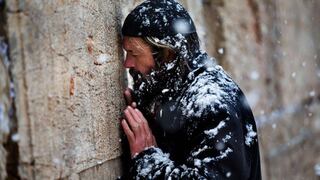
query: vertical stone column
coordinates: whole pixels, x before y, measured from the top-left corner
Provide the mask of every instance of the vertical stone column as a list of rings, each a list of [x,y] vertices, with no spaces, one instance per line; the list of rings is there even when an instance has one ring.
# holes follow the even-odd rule
[[[8,68],[5,63],[5,59],[4,59],[6,55],[2,52],[5,52],[5,45],[4,41],[0,39],[0,179],[5,179],[5,177],[7,177],[6,163],[7,165],[7,151],[4,145],[8,142],[7,141],[10,131],[10,120],[8,115],[9,115],[10,102],[9,89],[10,83],[9,79]],[[1,39],[4,36],[0,36]]]
[[[119,158],[121,151],[119,137],[119,121],[120,111],[124,104],[122,96],[123,82],[123,72],[121,60],[122,53],[119,41],[119,31],[121,14],[119,4],[116,0],[108,1],[100,0],[96,1],[84,0],[79,1],[59,0],[46,1],[36,0],[27,1],[21,0],[7,1],[7,9],[10,55],[13,65],[13,77],[16,93],[16,99],[18,126],[18,131],[21,138],[19,142],[20,158],[19,172],[22,178],[29,179],[49,179],[66,178],[77,179],[81,176],[100,178],[108,177],[113,179],[122,173]]]
[[[17,128],[16,119],[14,115],[15,110],[14,103],[14,94],[12,81],[10,68],[11,66],[10,60],[8,55],[7,32],[7,27],[5,7],[5,2],[0,2],[0,179],[13,178],[18,178],[17,171],[18,158],[17,153],[18,155],[17,141],[19,140],[19,136],[20,135],[16,134]]]

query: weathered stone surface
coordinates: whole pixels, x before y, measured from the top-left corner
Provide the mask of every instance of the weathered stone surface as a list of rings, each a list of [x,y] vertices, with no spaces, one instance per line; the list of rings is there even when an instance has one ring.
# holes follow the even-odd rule
[[[268,97],[272,111],[271,113],[265,113],[266,117],[262,116],[258,117],[261,127],[262,148],[264,149],[264,158],[267,169],[267,175],[268,179],[315,179],[314,166],[319,161],[317,152],[319,151],[319,143],[313,141],[319,137],[319,119],[316,115],[319,111],[319,95],[318,91],[320,80],[318,74],[319,72],[317,52],[319,52],[320,42],[319,35],[313,32],[320,30],[320,23],[314,23],[314,18],[320,18],[319,13],[313,9],[320,6],[317,1],[294,1],[290,2],[284,1],[266,1],[260,4],[262,24],[262,31],[265,38],[263,51],[264,57],[270,61],[268,68],[269,79],[264,87],[271,90],[272,94],[268,92]]]
[[[298,105],[282,111],[276,112],[271,116],[265,118],[269,120],[263,126],[261,130],[261,141],[265,152],[268,152],[268,157],[272,157],[276,156],[281,153],[290,148],[294,145],[294,148],[299,148],[296,146],[304,140],[308,141],[312,140],[311,136],[319,134],[320,130],[319,122],[320,123],[318,110],[320,107],[319,101],[316,100],[310,103],[302,105]]]
[[[224,31],[223,20],[221,16],[221,10],[224,6],[224,1],[222,0],[217,0],[213,1],[209,0],[203,0],[203,4],[204,26],[206,27],[202,28],[204,31],[204,37],[201,39],[204,44],[205,48],[204,48],[207,52],[210,55],[216,58],[219,63],[220,64],[225,67],[227,66],[227,61],[225,61],[225,40]]]
[[[204,41],[209,45],[208,51],[217,58],[217,60],[226,70],[244,91],[253,110],[256,115],[263,111],[267,111],[265,108],[268,101],[266,98],[267,91],[264,87],[267,76],[265,72],[267,64],[266,60],[262,56],[262,39],[260,29],[256,28],[259,21],[259,13],[255,6],[249,3],[240,3],[237,1],[220,1],[204,1],[206,20],[207,24],[205,25],[212,31],[207,31],[207,37]],[[210,14],[215,19],[210,21]]]
[[[9,92],[9,83],[10,83],[9,79],[8,70],[5,64],[4,65],[4,60],[1,53],[0,54],[0,179],[4,179],[7,175],[6,167],[7,159],[6,161],[7,156],[7,152],[4,146],[4,145],[7,141],[8,136],[10,131],[8,114],[10,105]],[[1,39],[0,43],[2,43]]]
[[[320,2],[311,0],[305,1],[293,0],[295,1],[276,1],[276,5],[278,8],[278,12],[277,17],[278,21],[276,25],[279,29],[279,38],[277,39],[278,47],[278,51],[277,58],[279,66],[279,86],[283,105],[286,106],[300,102],[307,98],[314,96],[319,93],[320,86],[319,65],[320,60],[319,57],[320,37],[319,33],[320,27],[318,19],[320,18],[320,12],[315,8],[320,6]]]
[[[309,156],[318,156],[314,153],[318,146],[311,144],[312,138],[307,138],[311,134],[315,139],[319,134],[319,130],[315,128],[319,122],[318,118],[310,118],[309,113],[314,114],[320,110],[310,112],[310,108],[318,106],[318,100],[309,108],[305,109],[305,105],[313,99],[319,99],[319,59],[317,54],[320,46],[319,33],[320,23],[315,23],[315,19],[319,19],[319,11],[314,10],[320,5],[315,1],[298,2],[280,1],[267,1],[259,2],[255,0],[247,0],[245,4],[237,1],[208,1],[204,0],[203,4],[206,23],[205,28],[207,33],[205,41],[209,45],[208,52],[219,58],[218,62],[225,68],[238,83],[245,93],[256,117],[259,128],[262,151],[263,175],[265,179],[297,178],[290,174],[291,170],[283,168],[284,163],[295,162],[297,167],[308,171],[299,171],[300,175],[298,179],[302,177],[314,177],[313,167],[317,160]],[[306,139],[297,143],[292,149],[300,152],[303,144],[308,144],[310,154],[300,166],[290,153],[290,148],[283,151],[280,160],[275,161],[268,156],[274,153],[276,148],[283,147],[297,137]],[[298,153],[294,154],[300,157],[301,162],[304,157]],[[274,164],[283,161],[279,166]],[[219,55],[219,48],[223,48]],[[207,29],[212,29],[211,33]],[[213,41],[210,46],[209,41]],[[213,54],[217,50],[218,54]]]
[[[118,1],[51,1],[45,2],[38,0],[33,0],[26,3],[8,3],[8,7],[13,12],[8,14],[9,35],[11,51],[11,57],[14,65],[13,73],[17,94],[16,104],[19,123],[21,162],[20,172],[22,177],[28,179],[44,179],[64,177],[77,173],[101,163],[119,156],[121,152],[119,138],[119,125],[118,120],[123,103],[122,94],[122,72],[118,30],[120,25]],[[120,172],[117,168],[113,173]]]
[[[267,175],[268,179],[304,179],[308,176],[308,179],[316,179],[314,167],[319,161],[320,140],[318,140],[320,136],[320,116],[319,112],[320,104],[318,100],[313,100],[313,101],[305,104],[288,107],[288,109],[276,112],[268,117],[266,117],[269,121],[266,122],[260,130],[260,134],[261,148],[264,152],[263,157],[265,165],[267,169]]]
[[[91,179],[100,180],[109,179],[111,180],[116,179],[121,176],[120,171],[121,173],[122,167],[120,161],[120,159],[114,159],[99,165],[97,165],[93,167],[79,173],[79,179],[85,179],[83,180],[89,179],[87,180]],[[115,171],[116,170],[118,171]]]
[[[207,34],[207,28],[205,22],[204,10],[203,3],[202,1],[186,0],[181,0],[182,5],[187,9],[190,15],[193,20],[196,27],[199,38],[203,41],[200,41],[200,46],[203,50],[207,50],[207,44],[205,44],[209,41],[204,41],[206,37],[205,37]]]
[[[319,134],[318,134],[314,136],[313,135],[314,141],[306,141],[300,144],[298,148],[293,149],[280,156],[269,159],[269,162],[273,162],[269,166],[269,179],[287,179],[298,180],[305,179],[316,180],[320,177],[315,176],[314,167],[316,165],[315,158],[317,160],[320,149],[320,143],[318,140]]]
[[[4,179],[7,175],[6,164],[6,160],[7,152],[3,144],[7,141],[7,137],[9,133],[9,120],[8,116],[9,98],[9,80],[8,71],[5,60],[5,55],[4,53],[6,52],[4,44],[5,30],[5,21],[4,16],[5,14],[4,9],[0,2],[0,179]]]

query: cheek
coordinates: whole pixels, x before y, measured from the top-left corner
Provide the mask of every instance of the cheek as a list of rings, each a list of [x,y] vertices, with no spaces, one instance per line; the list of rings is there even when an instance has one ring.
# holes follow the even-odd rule
[[[143,66],[145,73],[149,73],[155,66],[153,59],[148,58],[147,60],[146,58],[143,65],[145,66]]]
[[[154,68],[155,67],[155,63],[153,57],[152,56],[148,58],[148,65],[150,68]]]

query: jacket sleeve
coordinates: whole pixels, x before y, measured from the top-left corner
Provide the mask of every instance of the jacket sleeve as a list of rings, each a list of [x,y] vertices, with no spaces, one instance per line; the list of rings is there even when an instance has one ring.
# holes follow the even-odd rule
[[[132,173],[134,179],[248,179],[250,175],[250,158],[249,151],[250,147],[253,143],[257,143],[256,132],[250,130],[250,125],[247,125],[250,131],[250,133],[246,128],[245,121],[242,120],[241,114],[237,113],[237,110],[233,110],[215,115],[208,118],[199,124],[189,132],[191,137],[188,146],[188,155],[183,164],[178,164],[170,159],[170,155],[163,152],[161,149],[154,147],[147,149],[137,155],[133,160]],[[195,126],[194,122],[187,126]]]

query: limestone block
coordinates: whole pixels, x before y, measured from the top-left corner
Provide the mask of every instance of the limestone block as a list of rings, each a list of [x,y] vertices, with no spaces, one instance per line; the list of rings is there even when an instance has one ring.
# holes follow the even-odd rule
[[[118,179],[116,178],[120,177],[120,173],[122,168],[120,161],[120,159],[116,158],[118,159],[114,159],[100,165],[97,165],[91,168],[81,172],[79,174],[80,179],[92,179],[101,180],[108,179],[112,180],[113,179]],[[115,171],[116,170],[118,171]]]
[[[0,179],[5,179],[5,177],[7,177],[6,169],[7,157],[7,152],[4,146],[4,145],[7,141],[8,136],[10,132],[9,112],[10,104],[10,99],[9,92],[10,84],[8,70],[4,62],[4,56],[5,55],[0,52]],[[3,42],[1,39],[0,40],[1,46]]]
[[[268,64],[267,60],[263,58],[262,47],[263,37],[262,37],[260,28],[260,16],[257,2],[246,1],[248,3],[240,3],[237,1],[233,0],[231,1],[224,1],[217,4],[221,7],[214,9],[218,12],[221,29],[223,31],[220,38],[215,38],[224,41],[219,44],[220,47],[215,47],[223,60],[218,60],[235,81],[237,82],[244,92],[255,115],[259,115],[262,113],[271,111],[267,106],[268,102],[268,94],[267,90],[264,86],[268,75],[266,71]]]
[[[310,103],[300,106],[293,107],[282,112],[273,113],[272,117],[268,117],[269,123],[265,124],[260,130],[260,141],[261,145],[260,147],[264,153],[262,157],[265,161],[268,174],[268,179],[303,179],[303,177],[308,177],[308,179],[315,179],[314,168],[315,164],[317,164],[320,157],[318,153],[320,149],[320,141],[318,140],[320,135],[320,117],[319,110],[320,106],[319,101],[314,101]]]
[[[269,165],[269,170],[268,179],[290,179],[294,180],[307,179],[316,180],[320,177],[316,176],[314,168],[319,159],[320,143],[317,137],[319,137],[320,133],[316,135],[311,137],[312,141],[306,141],[300,144],[299,144],[298,148],[291,149],[291,150],[284,153],[278,156],[268,159]]]
[[[220,13],[222,8],[224,8],[224,1],[220,0],[213,0],[215,1],[207,0],[203,0],[203,10],[202,15],[203,13],[204,24],[205,28],[201,28],[204,30],[204,36],[201,40],[205,45],[205,49],[209,55],[215,57],[220,64],[225,67],[226,67],[227,63],[225,60],[225,44],[224,27],[223,20]]]
[[[124,105],[122,96],[123,84],[121,55],[119,40],[120,13],[118,1],[91,1],[87,0],[77,1],[49,1],[33,0],[28,2],[20,1],[8,3],[8,15],[9,37],[11,50],[10,54],[13,62],[13,73],[17,94],[16,103],[17,107],[18,127],[21,138],[19,142],[20,158],[20,171],[22,178],[31,179],[53,179],[66,177],[120,156],[121,152],[119,137],[119,124],[118,120],[121,110]],[[113,173],[117,174],[121,170],[115,169]]]
[[[319,49],[320,45],[319,24],[317,20],[320,18],[320,15],[315,7],[319,7],[320,5],[319,1],[300,1],[296,0],[291,2],[283,1],[277,1],[277,5],[279,8],[279,12],[277,16],[279,29],[279,39],[277,39],[279,50],[278,58],[277,58],[279,66],[279,84],[280,94],[282,97],[283,105],[285,106],[296,103],[308,98],[319,96],[320,82]]]

